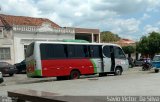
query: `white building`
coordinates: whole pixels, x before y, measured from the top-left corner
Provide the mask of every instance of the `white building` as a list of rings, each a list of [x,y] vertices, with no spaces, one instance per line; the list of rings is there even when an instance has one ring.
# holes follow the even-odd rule
[[[53,22],[48,19],[40,18],[36,18],[19,16],[15,16],[0,14],[0,61],[6,61],[13,64],[16,63],[18,63],[25,59],[25,50],[28,44],[29,45],[31,42],[36,41],[61,41],[65,39],[80,39],[87,40],[91,42],[100,42],[100,34],[98,29],[93,29],[77,28],[73,28],[67,27],[63,28]]]

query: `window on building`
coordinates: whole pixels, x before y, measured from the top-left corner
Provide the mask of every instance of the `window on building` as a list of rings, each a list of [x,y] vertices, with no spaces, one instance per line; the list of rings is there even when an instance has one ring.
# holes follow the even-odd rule
[[[98,44],[98,35],[96,34],[94,34],[94,42],[97,42]]]
[[[11,59],[10,48],[0,48],[0,60],[7,60]]]
[[[4,29],[0,28],[0,38],[3,38],[3,30]]]

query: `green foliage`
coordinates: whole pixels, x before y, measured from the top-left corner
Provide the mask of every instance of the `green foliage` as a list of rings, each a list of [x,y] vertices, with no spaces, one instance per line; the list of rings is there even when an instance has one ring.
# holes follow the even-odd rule
[[[101,41],[104,42],[114,42],[120,40],[120,37],[116,34],[113,33],[109,31],[103,31],[105,32],[101,32]]]
[[[140,41],[141,42],[137,43],[136,47],[136,51],[141,53],[145,53],[145,54],[149,53],[149,39],[145,36],[143,36]]]
[[[130,54],[135,52],[135,47],[133,46],[123,46],[122,48],[126,54]]]
[[[151,32],[153,33],[149,33],[149,36],[143,36],[140,40],[138,44],[137,42],[136,48],[137,52],[139,52],[143,54],[155,55],[153,54],[158,53],[160,52],[160,33],[156,32]]]

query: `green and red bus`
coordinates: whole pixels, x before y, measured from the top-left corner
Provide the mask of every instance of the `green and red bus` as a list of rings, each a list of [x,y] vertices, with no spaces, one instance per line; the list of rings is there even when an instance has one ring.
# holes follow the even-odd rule
[[[65,78],[76,79],[80,77],[80,75],[85,75],[98,74],[101,76],[105,75],[109,73],[112,73],[116,75],[121,75],[123,71],[127,70],[129,65],[126,57],[122,49],[119,45],[107,43],[85,43],[65,42],[51,42],[41,41],[37,41],[30,44],[27,49],[26,61],[27,73],[28,77],[57,77],[58,79],[63,78]]]

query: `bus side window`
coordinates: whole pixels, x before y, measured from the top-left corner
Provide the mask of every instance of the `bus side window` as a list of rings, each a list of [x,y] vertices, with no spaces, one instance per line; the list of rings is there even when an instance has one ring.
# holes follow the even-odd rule
[[[90,45],[92,46],[89,46],[90,57],[93,58],[101,58],[102,56],[102,52],[101,54],[102,50],[101,52],[101,46],[94,45]]]
[[[114,47],[114,50],[115,58],[122,59],[126,59],[126,57],[121,48],[117,47]]]
[[[85,46],[82,45],[69,45],[67,47],[68,48],[68,57],[70,57],[70,58],[86,58],[87,55],[86,54],[87,51],[85,52]],[[86,50],[87,50],[87,49]]]
[[[41,58],[44,59],[55,59],[59,58],[57,59],[66,58],[66,53],[65,52],[64,45],[60,44],[55,45],[57,44],[41,44],[40,46],[41,54]]]
[[[72,57],[74,57],[74,50],[72,46],[73,45],[67,45],[67,51],[68,53],[67,54],[69,58]]]
[[[89,56],[88,46],[87,45],[83,45],[85,56],[87,59]]]
[[[111,56],[110,52],[111,54],[110,50],[110,46],[104,46],[103,49],[103,53],[105,56],[106,57],[110,58]]]

